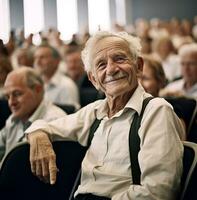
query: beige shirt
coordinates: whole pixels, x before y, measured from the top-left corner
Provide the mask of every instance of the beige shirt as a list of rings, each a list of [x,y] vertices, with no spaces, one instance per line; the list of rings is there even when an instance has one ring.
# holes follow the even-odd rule
[[[172,107],[164,99],[156,98],[150,101],[145,110],[142,120],[141,126],[139,130],[139,134],[141,141],[141,147],[138,158],[141,171],[141,185],[135,185],[132,183],[131,166],[130,162],[128,141],[129,131],[133,118],[135,112],[141,113],[143,99],[149,96],[140,85],[138,87],[124,108],[109,119],[107,116],[107,104],[106,100],[100,100],[88,105],[80,110],[76,113],[55,121],[48,123],[41,121],[36,122],[25,132],[28,133],[40,129],[52,134],[60,135],[70,140],[79,141],[82,145],[86,145],[89,133],[89,129],[96,117],[102,120],[95,134],[90,147],[86,154],[82,164],[82,172],[81,183],[75,195],[79,193],[92,193],[96,195],[109,197],[113,200],[173,200],[176,196],[179,188],[182,171],[182,166],[183,146],[178,136],[184,134],[182,125],[177,117],[174,113]]]
[[[7,152],[14,146],[19,142],[25,140],[24,129],[24,125],[21,121],[17,119],[13,119],[13,118],[12,114],[6,121],[6,124],[4,128],[0,130],[0,151],[4,153],[5,151]],[[30,118],[27,120],[32,123],[33,122],[36,120],[40,119],[44,119],[46,121],[51,121],[61,117],[65,116],[66,114],[63,110],[51,103],[51,102],[43,100],[32,115],[31,114]]]

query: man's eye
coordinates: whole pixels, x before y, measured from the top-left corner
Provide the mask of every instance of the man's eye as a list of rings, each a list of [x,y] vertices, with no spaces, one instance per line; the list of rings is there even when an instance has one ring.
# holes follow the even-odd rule
[[[106,65],[106,63],[104,62],[102,62],[98,64],[97,67],[100,68],[104,68]]]
[[[13,95],[14,97],[18,97],[22,95],[24,93],[18,92],[14,92]]]

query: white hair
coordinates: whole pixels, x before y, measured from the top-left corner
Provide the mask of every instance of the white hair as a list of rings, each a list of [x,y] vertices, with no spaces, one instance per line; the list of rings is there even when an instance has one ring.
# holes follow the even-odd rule
[[[190,44],[186,44],[182,46],[181,47],[179,50],[179,55],[182,56],[186,55],[187,54],[196,53],[197,55],[197,43],[192,43]]]
[[[87,72],[92,71],[92,66],[93,68],[91,61],[92,61],[91,56],[91,52],[94,47],[95,49],[95,46],[98,41],[103,39],[107,37],[117,37],[122,39],[127,42],[130,50],[130,52],[133,57],[133,59],[137,59],[137,57],[141,56],[141,48],[140,39],[131,35],[130,35],[126,32],[113,33],[111,32],[103,31],[99,31],[89,39],[86,43],[85,47],[82,52],[81,54],[82,60],[84,64],[85,69]]]

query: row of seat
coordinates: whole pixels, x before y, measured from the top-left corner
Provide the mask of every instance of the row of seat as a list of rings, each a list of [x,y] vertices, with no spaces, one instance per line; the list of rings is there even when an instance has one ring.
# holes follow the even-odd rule
[[[69,200],[73,199],[73,194],[79,182],[79,172],[82,160],[86,152],[86,148],[81,146],[78,142],[64,141],[54,141],[53,145],[57,158],[57,164],[59,171],[56,184],[52,187],[50,184],[46,184],[42,182],[31,173],[29,158],[29,144],[25,143],[20,143],[15,147],[4,157],[1,168],[0,173],[0,199],[6,194],[6,199],[10,199],[14,198],[16,199],[41,200],[45,199],[50,200],[54,199],[63,200]],[[192,200],[197,199],[197,192],[196,188],[197,180],[197,144],[189,142],[184,142],[183,173],[181,184],[181,189],[180,194],[177,200]]]
[[[174,108],[175,111],[177,115],[185,121],[187,134],[187,140],[193,142],[197,143],[197,132],[196,134],[197,128],[197,103],[195,99],[191,99],[183,97],[176,98],[172,98],[168,97],[169,98],[165,98]],[[6,100],[0,100],[0,129],[5,125],[5,121],[11,113]],[[57,105],[61,108],[66,112],[69,114],[74,113],[75,111],[75,107],[71,105]],[[85,94],[80,97],[84,99],[86,98],[86,102],[90,103],[92,100],[87,97],[90,95],[85,95]],[[94,96],[94,100],[95,100],[101,97],[96,96],[99,95],[95,93]],[[83,102],[85,105],[85,99],[84,102]],[[90,93],[93,91],[89,91]]]

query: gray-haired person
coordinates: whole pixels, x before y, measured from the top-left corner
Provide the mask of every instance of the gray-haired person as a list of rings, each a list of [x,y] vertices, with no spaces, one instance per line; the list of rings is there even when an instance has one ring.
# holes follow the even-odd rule
[[[95,119],[102,120],[95,133],[89,148],[82,163],[82,172],[80,184],[75,194],[76,200],[89,199],[136,200],[138,199],[156,200],[172,200],[176,198],[179,189],[182,171],[183,146],[178,135],[183,133],[183,129],[179,120],[173,111],[172,107],[163,99],[159,98],[155,98],[150,101],[145,109],[138,134],[140,138],[140,150],[138,156],[138,160],[141,172],[141,184],[137,185],[133,184],[133,178],[131,174],[131,165],[129,153],[129,130],[135,113],[141,113],[143,100],[149,96],[138,82],[138,76],[141,75],[143,67],[143,60],[141,56],[139,39],[124,33],[98,32],[87,41],[85,48],[82,53],[82,58],[90,80],[96,88],[101,90],[106,94],[106,99],[97,101],[88,105],[72,115],[47,123],[40,120],[36,122],[26,131],[31,150],[30,160],[32,172],[39,177],[48,178],[51,184],[55,184],[57,169],[55,155],[49,137],[53,139],[53,134],[62,136],[70,140],[77,141],[85,147],[88,142],[89,130]],[[35,149],[37,149],[38,155],[34,154]]]

